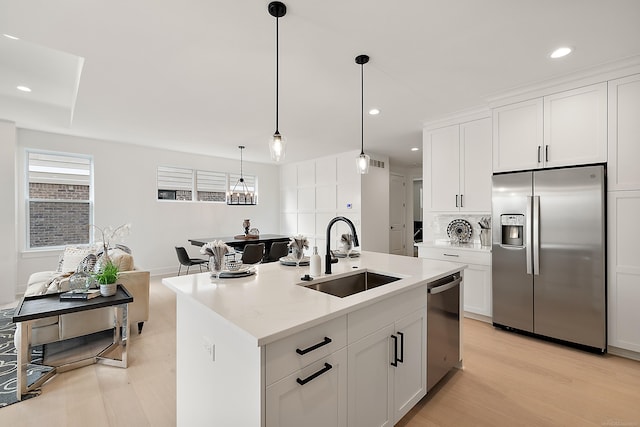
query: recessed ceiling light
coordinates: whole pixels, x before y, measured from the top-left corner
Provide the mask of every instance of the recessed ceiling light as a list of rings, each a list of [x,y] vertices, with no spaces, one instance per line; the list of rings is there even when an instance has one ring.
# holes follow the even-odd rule
[[[418,151],[419,151],[419,148],[418,147],[414,147],[410,149],[412,150],[410,151],[415,151],[413,152]]]
[[[560,47],[552,52],[550,55],[550,58],[557,59],[565,56],[572,52],[572,49],[569,47]]]
[[[380,110],[376,108],[372,108],[374,109],[369,110],[369,114],[372,115],[378,115],[380,112]]]
[[[19,38],[8,34],[3,34],[3,36],[12,40],[19,40]]]
[[[26,92],[31,92],[31,89],[29,87],[23,86],[17,86],[16,88],[21,91]]]

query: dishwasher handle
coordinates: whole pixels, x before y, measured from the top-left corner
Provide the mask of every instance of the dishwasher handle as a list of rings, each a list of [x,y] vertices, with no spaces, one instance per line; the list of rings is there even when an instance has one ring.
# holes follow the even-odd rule
[[[428,288],[428,293],[432,295],[444,292],[453,288],[459,285],[462,281],[462,277],[459,277],[454,280],[450,282],[448,282],[439,286],[436,286],[432,288]]]

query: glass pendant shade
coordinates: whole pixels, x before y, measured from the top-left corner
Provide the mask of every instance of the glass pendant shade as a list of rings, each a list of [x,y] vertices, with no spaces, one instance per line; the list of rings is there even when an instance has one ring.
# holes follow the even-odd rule
[[[356,160],[358,173],[363,174],[367,174],[369,170],[370,156],[366,154],[363,153],[362,152]]]
[[[271,159],[277,162],[283,160],[285,156],[286,144],[286,139],[280,133],[276,131],[270,140],[269,145]]]

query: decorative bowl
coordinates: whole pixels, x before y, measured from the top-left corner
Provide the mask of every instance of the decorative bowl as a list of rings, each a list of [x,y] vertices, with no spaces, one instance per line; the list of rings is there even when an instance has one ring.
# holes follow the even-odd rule
[[[241,268],[243,264],[241,260],[226,260],[225,265],[226,269],[230,271],[237,271]]]

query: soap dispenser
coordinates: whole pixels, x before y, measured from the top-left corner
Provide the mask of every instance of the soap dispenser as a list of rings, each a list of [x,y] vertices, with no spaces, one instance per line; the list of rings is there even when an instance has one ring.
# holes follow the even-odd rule
[[[317,246],[313,246],[313,253],[310,257],[310,275],[313,277],[317,277],[321,275],[321,257],[319,256]]]

